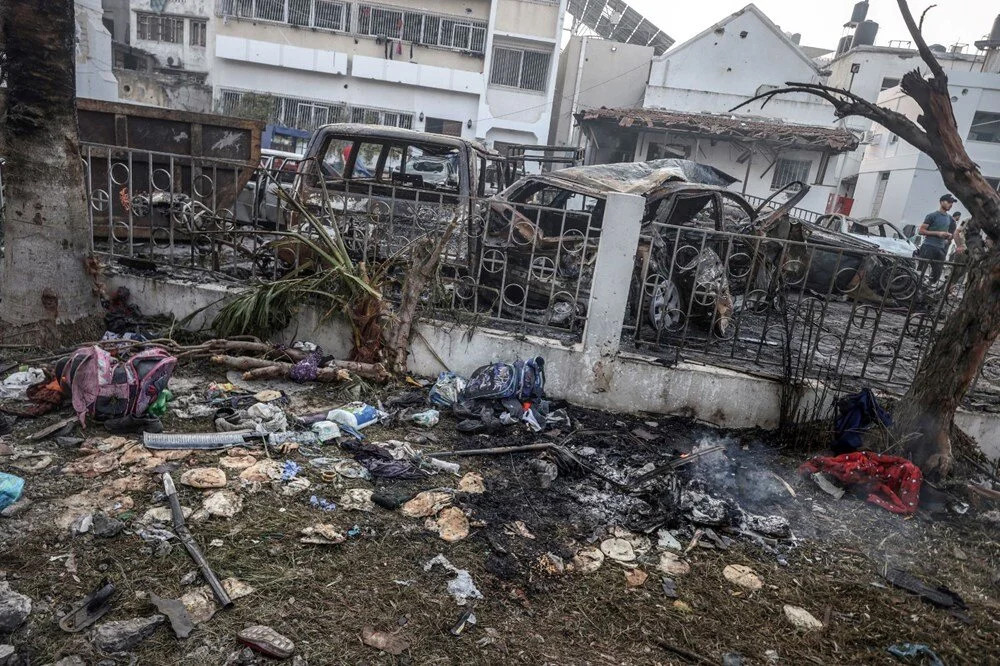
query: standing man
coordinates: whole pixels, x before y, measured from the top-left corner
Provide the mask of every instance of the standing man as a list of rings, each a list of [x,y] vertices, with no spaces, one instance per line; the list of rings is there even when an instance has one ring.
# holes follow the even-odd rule
[[[936,282],[940,277],[942,270],[942,263],[946,258],[957,224],[949,214],[950,209],[957,200],[952,194],[946,193],[940,197],[938,210],[927,215],[917,233],[924,237],[923,242],[913,256],[929,261],[931,281]]]

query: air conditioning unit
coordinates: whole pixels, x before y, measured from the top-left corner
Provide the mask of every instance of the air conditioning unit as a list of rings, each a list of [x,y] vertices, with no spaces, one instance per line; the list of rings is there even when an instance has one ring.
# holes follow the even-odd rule
[[[181,61],[179,58],[172,56],[168,56],[167,63],[168,67],[175,68],[182,68],[183,66]]]

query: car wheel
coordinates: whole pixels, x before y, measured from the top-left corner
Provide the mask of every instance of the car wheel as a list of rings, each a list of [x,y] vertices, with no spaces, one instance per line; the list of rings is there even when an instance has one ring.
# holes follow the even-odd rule
[[[660,332],[677,330],[683,318],[683,312],[680,292],[673,280],[659,276],[652,288],[648,308],[648,318],[653,327]]]

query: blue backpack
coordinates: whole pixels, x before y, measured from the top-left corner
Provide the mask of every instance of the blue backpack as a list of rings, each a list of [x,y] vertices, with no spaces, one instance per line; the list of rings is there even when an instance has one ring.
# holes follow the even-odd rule
[[[519,360],[512,363],[499,362],[480,367],[472,373],[462,393],[462,399],[466,401],[475,400],[501,400],[513,398],[520,402],[532,402],[542,399],[544,392],[544,361],[542,356],[524,361]]]

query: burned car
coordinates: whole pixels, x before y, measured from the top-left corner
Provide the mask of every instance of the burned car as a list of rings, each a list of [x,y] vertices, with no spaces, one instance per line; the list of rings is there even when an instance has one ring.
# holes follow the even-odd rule
[[[390,127],[344,123],[323,126],[316,130],[308,145],[300,168],[297,189],[298,199],[319,216],[336,224],[355,259],[384,260],[394,256],[419,236],[438,232],[457,219],[460,230],[449,247],[449,262],[468,267],[473,227],[482,217],[478,202],[503,188],[503,169],[497,165],[503,160],[498,153],[477,142],[451,136]]]
[[[724,189],[735,180],[717,169],[687,160],[667,159],[648,162],[578,167],[523,177],[493,200],[477,254],[480,297],[492,298],[496,312],[517,313],[529,321],[573,328],[585,318],[598,242],[602,233],[606,233],[605,208],[608,194],[616,192],[642,195],[646,198],[638,256],[643,265],[642,274],[655,293],[648,317],[659,327],[679,318],[680,303],[693,302],[691,317],[706,321],[717,330],[725,331],[732,313],[734,298],[718,242],[703,243],[697,230],[704,226],[721,231],[726,223],[721,212],[727,207],[739,209],[744,219],[751,220],[752,209],[739,195]]]

